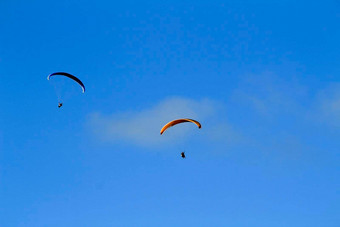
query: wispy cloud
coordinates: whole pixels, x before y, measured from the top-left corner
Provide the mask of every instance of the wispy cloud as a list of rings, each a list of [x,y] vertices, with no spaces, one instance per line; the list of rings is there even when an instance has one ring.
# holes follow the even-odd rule
[[[287,80],[282,79],[276,74],[272,72],[265,72],[258,75],[247,75],[241,83],[240,81],[239,88],[235,89],[233,95],[233,99],[239,102],[247,105],[251,108],[257,113],[267,117],[277,116],[279,114],[295,112],[302,110],[299,100],[306,98],[306,89],[293,79]]]
[[[206,139],[221,141],[227,141],[223,135],[229,135],[233,134],[231,127],[227,124],[225,115],[217,124],[216,118],[221,118],[219,109],[223,108],[221,104],[215,101],[208,99],[196,100],[177,97],[163,100],[156,105],[139,111],[129,111],[121,113],[116,113],[109,115],[104,115],[100,113],[95,113],[90,116],[90,124],[97,137],[103,141],[115,143],[125,142],[136,145],[147,146],[156,146],[168,142],[175,143],[179,143],[193,136],[201,138],[204,133]],[[182,124],[168,130],[161,136],[159,132],[163,125],[172,120],[179,118],[191,118],[196,119],[202,123],[202,131],[190,124]]]
[[[267,73],[263,76],[249,76],[236,88],[231,97],[221,102],[210,99],[197,100],[179,97],[165,99],[153,106],[146,107],[141,110],[132,110],[124,112],[108,114],[94,113],[89,116],[89,122],[96,139],[104,142],[116,144],[127,144],[148,147],[170,146],[176,144],[181,146],[189,140],[198,149],[210,149],[219,153],[230,150],[246,152],[249,157],[267,154],[294,159],[303,154],[309,155],[313,147],[313,138],[319,127],[324,128],[323,124],[316,127],[315,122],[328,122],[331,127],[340,127],[340,84],[324,90],[316,98],[309,93],[307,89],[294,80],[284,81],[274,74]],[[196,119],[202,123],[202,129],[198,130],[196,126],[189,124],[182,124],[168,130],[164,135],[160,136],[159,132],[163,125],[176,118],[191,118]],[[332,144],[331,138],[329,144]]]
[[[319,121],[326,122],[331,126],[340,127],[340,83],[337,83],[322,91],[318,94],[316,107],[315,116]]]

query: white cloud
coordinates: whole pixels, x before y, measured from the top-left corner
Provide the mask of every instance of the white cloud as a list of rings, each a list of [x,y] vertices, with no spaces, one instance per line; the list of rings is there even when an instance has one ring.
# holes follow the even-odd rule
[[[324,122],[326,121],[336,127],[340,126],[340,85],[335,86],[331,89],[327,89],[318,96],[318,101],[307,92],[305,88],[294,81],[283,81],[275,75],[270,75],[258,78],[251,77],[232,92],[231,100],[222,103],[209,99],[196,100],[178,97],[166,99],[153,106],[146,107],[141,110],[133,110],[109,115],[98,113],[91,114],[89,120],[92,131],[96,134],[95,138],[108,143],[142,146],[150,148],[157,148],[161,146],[163,150],[171,147],[186,148],[188,140],[190,140],[190,150],[207,150],[219,153],[227,151],[247,152],[248,156],[253,157],[257,155],[261,156],[259,151],[273,155],[295,159],[305,151],[311,151],[310,142],[306,143],[306,139],[311,128],[311,123],[318,121]],[[160,137],[159,132],[163,125],[176,118],[191,118],[196,119],[202,123],[202,129],[198,130],[194,124],[182,124],[168,130]]]
[[[222,117],[219,110],[223,108],[221,104],[212,100],[204,99],[198,101],[190,99],[176,97],[164,100],[157,105],[140,111],[131,111],[120,113],[115,113],[111,115],[104,115],[100,113],[95,113],[90,116],[90,124],[93,131],[97,137],[106,142],[119,143],[121,142],[144,146],[155,146],[167,143],[180,143],[191,137],[202,139],[203,138],[218,141],[229,142],[224,138],[231,138],[233,133],[231,128],[226,121],[226,116]],[[168,130],[161,136],[159,132],[163,125],[172,120],[179,118],[191,118],[196,119],[202,123],[202,130],[199,130],[191,124],[182,124]],[[219,122],[215,121],[219,117]]]

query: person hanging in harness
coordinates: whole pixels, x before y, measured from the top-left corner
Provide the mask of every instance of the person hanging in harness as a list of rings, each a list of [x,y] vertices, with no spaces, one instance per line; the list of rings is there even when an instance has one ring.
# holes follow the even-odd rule
[[[61,108],[63,104],[64,103],[60,103],[59,101],[58,106],[58,108]]]
[[[181,156],[182,158],[186,158],[185,153],[186,152],[181,152]]]

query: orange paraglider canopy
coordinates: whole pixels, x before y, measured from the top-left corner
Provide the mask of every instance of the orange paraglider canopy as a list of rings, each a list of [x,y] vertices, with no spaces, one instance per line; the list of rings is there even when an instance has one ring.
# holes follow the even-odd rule
[[[199,127],[197,128],[201,128],[201,124],[197,121],[192,119],[179,119],[171,121],[164,126],[163,127],[160,132],[161,136],[165,130],[166,131],[169,128],[173,126],[181,123],[190,122],[194,123]]]

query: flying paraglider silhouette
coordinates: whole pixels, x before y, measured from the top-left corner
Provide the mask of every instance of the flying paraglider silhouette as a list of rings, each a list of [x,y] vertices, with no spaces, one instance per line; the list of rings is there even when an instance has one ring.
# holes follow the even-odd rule
[[[197,121],[192,119],[184,118],[186,119],[177,119],[169,122],[165,125],[162,128],[160,132],[160,135],[162,135],[165,131],[171,127],[181,123],[185,123],[189,122],[193,123],[197,125],[199,129],[201,128],[201,124]],[[181,156],[182,158],[186,158],[185,153],[186,152],[181,152]]]
[[[50,80],[51,77],[58,76],[63,76],[69,78],[79,84],[82,90],[82,93],[85,93],[85,86],[82,81],[78,78],[68,73],[64,72],[56,72],[54,73],[53,73],[49,75],[48,74],[47,80]],[[58,108],[61,108],[63,105],[63,103],[61,102],[58,103]]]

